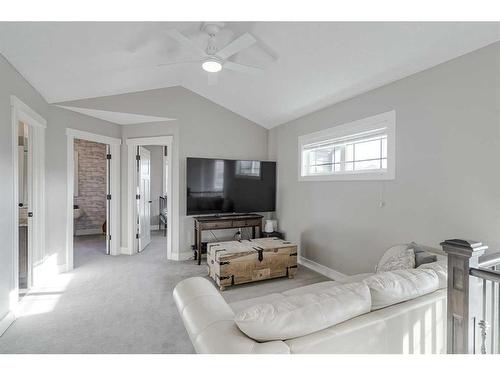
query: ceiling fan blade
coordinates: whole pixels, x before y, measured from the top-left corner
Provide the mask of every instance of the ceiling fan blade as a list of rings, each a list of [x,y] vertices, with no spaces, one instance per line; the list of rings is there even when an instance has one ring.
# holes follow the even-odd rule
[[[175,29],[170,29],[165,32],[171,37],[171,38],[175,40],[180,44],[190,48],[194,49],[201,54],[204,55],[206,54],[205,50],[189,38]]]
[[[233,55],[249,47],[254,44],[257,40],[249,33],[245,33],[231,42],[216,53],[215,55],[220,58],[224,60]]]
[[[157,64],[157,67],[168,66],[178,65],[183,64],[192,64],[196,63],[201,64],[201,63],[203,60],[198,59],[196,60],[192,60],[180,61],[165,63]]]
[[[255,67],[240,64],[232,62],[233,61],[226,61],[223,66],[224,68],[235,71],[250,74],[256,75],[257,74],[261,74],[263,71],[263,69]]]

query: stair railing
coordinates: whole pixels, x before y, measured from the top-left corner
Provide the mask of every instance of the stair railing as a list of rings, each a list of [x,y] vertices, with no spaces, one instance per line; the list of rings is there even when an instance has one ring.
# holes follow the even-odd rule
[[[495,354],[500,352],[500,272],[497,268],[500,264],[500,252],[492,254],[484,255],[488,247],[479,242],[475,241],[455,239],[445,241],[441,244],[448,257],[447,321],[447,352],[451,354]]]

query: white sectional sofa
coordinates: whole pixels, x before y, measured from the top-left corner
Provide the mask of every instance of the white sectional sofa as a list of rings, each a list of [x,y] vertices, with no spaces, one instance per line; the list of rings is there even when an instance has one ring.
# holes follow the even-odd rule
[[[446,269],[446,260],[440,259],[441,268],[425,267],[419,269],[357,275],[338,281],[328,281],[230,304],[226,302],[220,293],[208,279],[197,277],[184,280],[177,285],[174,291],[174,298],[187,331],[197,353],[246,353],[250,354],[340,353],[446,353],[446,275],[442,271]],[[333,325],[299,336],[264,341],[251,338],[252,332],[243,333],[245,318],[271,309],[270,329],[274,321],[279,326],[293,325],[300,331],[302,322],[306,327],[316,321],[321,321],[326,310],[313,311],[309,314],[293,315],[296,303],[301,303],[305,296],[316,298],[317,304],[321,304],[326,291],[336,290],[337,296],[344,288],[369,287],[367,298],[368,310],[364,313]],[[251,322],[254,328],[268,318],[259,316]],[[345,310],[345,298],[336,308]]]

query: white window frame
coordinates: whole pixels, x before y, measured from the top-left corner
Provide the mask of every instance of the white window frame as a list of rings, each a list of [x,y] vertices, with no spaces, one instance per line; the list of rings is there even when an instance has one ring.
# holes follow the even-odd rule
[[[363,180],[391,180],[395,179],[395,162],[396,154],[395,149],[396,127],[396,112],[394,110],[379,114],[359,120],[347,123],[313,133],[304,135],[298,137],[298,181],[340,181]],[[385,126],[387,135],[387,170],[360,170],[336,172],[331,174],[315,175],[302,175],[303,157],[303,151],[304,147],[313,143],[320,142],[343,137],[347,137],[355,134],[378,129]]]

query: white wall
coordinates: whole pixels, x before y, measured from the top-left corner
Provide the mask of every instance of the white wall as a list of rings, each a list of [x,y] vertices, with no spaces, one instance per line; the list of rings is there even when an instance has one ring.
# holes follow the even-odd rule
[[[45,101],[4,58],[0,54],[0,176],[2,176],[0,184],[0,235],[2,246],[0,246],[0,321],[9,312],[9,294],[14,289],[12,272],[13,264],[12,250],[13,246],[13,227],[12,218],[14,214],[12,201],[13,193],[13,170],[10,95],[16,96],[47,120],[48,107]]]
[[[278,160],[278,207],[277,212],[280,228],[286,232],[287,239],[300,242],[302,256],[346,274],[371,271],[384,250],[393,244],[415,241],[438,248],[441,240],[459,237],[483,241],[496,251],[500,250],[500,44],[498,43],[428,70],[308,115],[272,129],[269,138],[269,156]],[[396,179],[392,181],[364,181],[298,182],[297,175],[298,150],[297,136],[387,111],[396,109]],[[387,204],[382,208],[378,207],[381,200]]]

